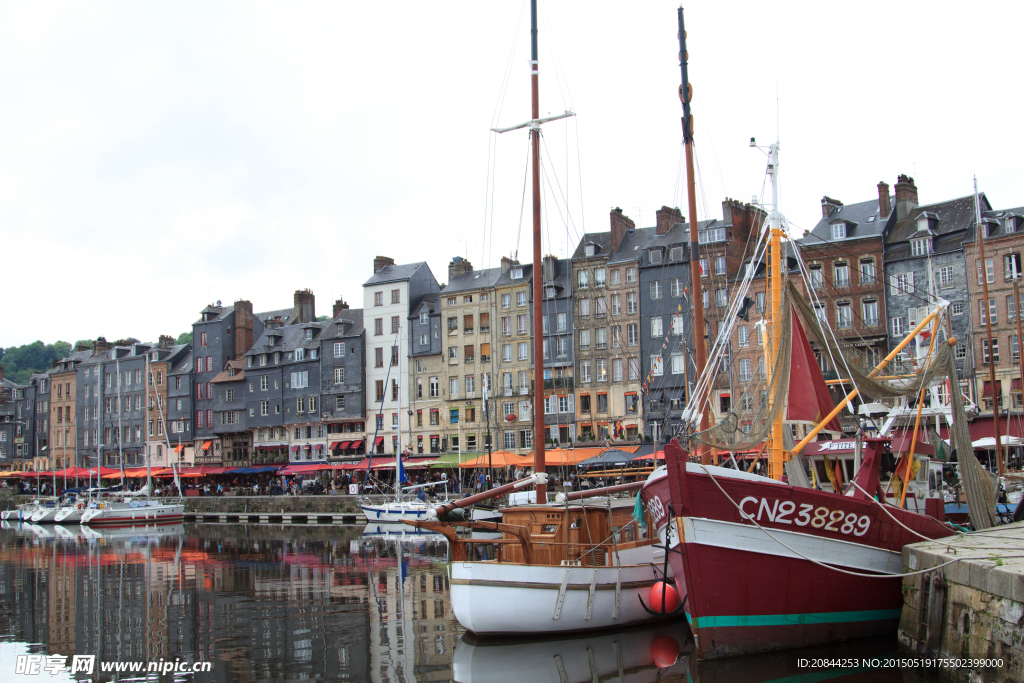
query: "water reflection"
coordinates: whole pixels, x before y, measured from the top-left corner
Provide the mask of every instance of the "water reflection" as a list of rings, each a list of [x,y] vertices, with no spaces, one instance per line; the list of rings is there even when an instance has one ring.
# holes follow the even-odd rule
[[[402,526],[372,524],[365,527],[280,527],[233,525],[197,525],[98,531],[85,528],[3,524],[0,532],[0,657],[0,680],[9,680],[11,652],[20,651],[47,654],[96,654],[100,660],[176,660],[213,662],[212,673],[158,678],[164,680],[243,682],[304,680],[369,681],[376,683],[546,681],[653,681],[902,680],[898,671],[809,671],[798,667],[793,653],[706,664],[693,662],[686,623],[559,639],[481,641],[465,633],[450,614],[446,539]],[[822,651],[819,656],[836,656],[841,651],[864,657],[895,651],[895,638]]]

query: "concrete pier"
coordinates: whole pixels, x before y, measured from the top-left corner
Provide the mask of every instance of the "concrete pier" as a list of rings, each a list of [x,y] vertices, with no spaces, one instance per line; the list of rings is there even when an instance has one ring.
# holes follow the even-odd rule
[[[955,560],[952,564],[903,579],[904,606],[899,629],[900,645],[905,654],[924,658],[1001,660],[1001,665],[988,667],[935,666],[932,670],[941,681],[980,683],[1024,680],[1024,522],[976,533],[909,545],[902,550],[905,571],[928,569]]]

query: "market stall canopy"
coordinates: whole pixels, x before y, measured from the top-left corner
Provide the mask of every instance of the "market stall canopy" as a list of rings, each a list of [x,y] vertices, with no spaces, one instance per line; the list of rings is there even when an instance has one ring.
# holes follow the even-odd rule
[[[478,458],[480,455],[479,453],[461,454],[457,453],[448,453],[437,456],[431,463],[430,466],[432,469],[445,468],[457,468],[462,463]]]
[[[239,468],[226,470],[225,474],[254,474],[259,473],[274,472],[280,469],[276,466],[250,466]]]
[[[996,449],[996,441],[994,437],[984,437],[971,442],[974,449]],[[1004,448],[1008,446],[1019,446],[1024,445],[1024,438],[1011,436],[1007,436],[1003,435],[999,440]]]
[[[575,465],[598,455],[605,449],[600,448],[589,447],[587,448],[558,448],[547,450],[545,456],[545,463],[547,467],[570,465]],[[534,456],[532,453],[527,456],[529,464],[532,464]]]
[[[325,463],[316,463],[312,464],[299,464],[289,465],[279,470],[276,468],[242,468],[254,470],[258,469],[262,471],[277,470],[278,476],[283,476],[312,473],[322,471],[336,469],[342,469],[343,467],[339,465],[333,465]]]
[[[613,465],[622,465],[631,461],[636,457],[631,453],[613,448],[605,451],[597,455],[579,463],[579,466],[584,467],[604,466]]]
[[[501,467],[517,466],[518,467],[528,467],[532,465],[532,459],[526,456],[522,456],[506,451],[496,451],[488,455],[484,454],[464,461],[458,466],[468,469],[476,468]]]

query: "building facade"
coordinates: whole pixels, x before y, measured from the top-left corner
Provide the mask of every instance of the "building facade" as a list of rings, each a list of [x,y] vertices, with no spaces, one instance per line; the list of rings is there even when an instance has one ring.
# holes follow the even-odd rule
[[[440,287],[425,261],[397,266],[391,258],[378,256],[374,260],[374,273],[364,284],[364,323],[366,330],[367,359],[365,384],[367,395],[367,433],[373,432],[373,442],[368,445],[377,453],[395,454],[408,445],[410,431],[408,389],[399,386],[409,375],[409,351],[402,348],[409,336],[400,329],[425,295],[440,292]]]
[[[328,440],[328,460],[339,461],[361,457],[366,451],[366,409],[364,385],[365,369],[365,334],[362,309],[351,309],[341,298],[334,303],[333,316],[321,335],[321,352],[323,370],[320,374],[321,386],[321,419],[326,425]]]

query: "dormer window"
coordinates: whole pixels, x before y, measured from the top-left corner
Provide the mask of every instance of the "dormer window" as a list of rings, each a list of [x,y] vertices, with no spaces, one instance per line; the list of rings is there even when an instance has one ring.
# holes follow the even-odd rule
[[[522,267],[512,268],[511,275],[512,279],[523,279],[523,271]]]
[[[429,312],[421,312],[419,319],[420,324],[425,325],[429,323]]]
[[[554,298],[556,293],[554,286],[549,286],[545,288],[545,298]]]
[[[669,254],[670,261],[681,261],[683,257],[683,247],[671,247]]]
[[[833,223],[831,227],[832,229],[832,240],[842,239],[846,239],[846,223],[844,222]]]
[[[299,361],[304,360],[305,356],[305,349],[299,348],[294,351],[294,360]]]
[[[230,377],[234,377],[235,373],[235,368],[229,365],[227,369],[227,376]]]
[[[1006,233],[1012,233],[1016,232],[1016,218],[1013,216],[1007,216],[1004,224]]]
[[[658,264],[662,263],[662,251],[659,249],[651,249],[648,253],[649,263],[654,264]]]
[[[932,244],[932,240],[931,235],[927,237],[914,239],[911,240],[911,250],[912,256],[924,256],[931,252]]]
[[[594,244],[586,244],[584,250],[586,257],[593,257],[595,254],[596,248]]]
[[[313,339],[313,329],[310,328],[305,330],[305,338],[307,341]]]

